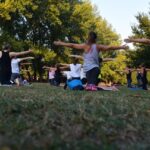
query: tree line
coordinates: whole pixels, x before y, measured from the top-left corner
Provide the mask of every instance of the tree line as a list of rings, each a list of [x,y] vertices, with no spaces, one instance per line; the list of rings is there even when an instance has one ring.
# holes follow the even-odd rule
[[[34,77],[38,76],[43,77],[42,65],[50,65],[62,62],[68,63],[72,62],[71,61],[68,56],[70,54],[81,54],[81,52],[71,49],[56,47],[53,44],[54,41],[60,39],[60,40],[78,43],[85,42],[85,40],[89,31],[95,31],[99,37],[98,39],[99,43],[103,44],[112,45],[110,44],[117,45],[121,44],[121,39],[119,35],[115,32],[112,26],[98,13],[97,8],[93,6],[88,0],[60,0],[39,0],[0,0],[0,47],[2,47],[3,43],[7,42],[11,44],[14,51],[23,51],[31,47],[34,51],[34,56],[35,58],[33,62],[32,70]],[[116,82],[124,83],[125,81],[121,74],[116,73],[115,69],[119,70],[124,68],[126,64],[125,60],[134,67],[138,65],[138,62],[144,61],[148,66],[150,64],[149,60],[145,58],[148,58],[147,51],[148,47],[141,45],[135,45],[137,46],[135,51],[124,52],[120,52],[101,54],[104,57],[110,57],[117,58],[118,62],[108,63],[104,63],[102,71],[102,77],[107,81],[112,80]],[[132,27],[133,35],[137,37],[149,37],[149,29],[150,21],[148,15],[142,13],[137,15],[137,19],[139,24]]]

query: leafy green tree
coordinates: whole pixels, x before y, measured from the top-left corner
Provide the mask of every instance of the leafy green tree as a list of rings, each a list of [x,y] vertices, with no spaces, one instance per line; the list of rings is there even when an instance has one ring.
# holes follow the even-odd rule
[[[97,32],[99,39],[98,38],[99,43],[103,44],[112,45],[110,44],[116,45],[120,44],[119,36],[113,29],[111,25],[104,19],[99,15],[95,7],[94,8],[88,0],[60,0],[43,0],[1,0],[0,7],[0,45],[6,41],[12,44],[16,51],[19,50],[21,51],[28,47],[33,47],[35,50],[35,55],[37,59],[41,57],[40,61],[45,59],[44,63],[48,64],[56,62],[69,62],[70,60],[68,57],[69,54],[74,53],[80,54],[80,52],[73,50],[65,48],[55,47],[53,44],[54,41],[59,39],[64,41],[65,40],[69,42],[74,42],[78,43],[85,42],[89,31],[93,31]],[[37,61],[35,61],[35,74],[39,72],[42,65]],[[111,53],[102,54],[105,56],[113,56],[118,54]],[[20,44],[14,44],[18,42]]]
[[[127,58],[126,57],[124,53],[125,52],[120,52],[117,56],[114,61],[106,62],[108,63],[103,63],[101,70],[101,79],[104,81],[108,83],[110,82],[123,84],[126,83],[125,74],[124,76],[123,70],[125,69],[126,65]]]
[[[144,64],[148,67],[150,67],[150,50],[149,52],[150,47],[149,45],[137,44],[135,44],[135,51],[131,52],[129,52],[128,56],[130,56],[131,62],[134,66],[138,66],[139,65]],[[136,17],[136,18],[138,22],[139,23],[133,26],[132,27],[132,31],[133,35],[131,35],[135,38],[148,38],[149,40],[150,36],[150,18],[149,13],[147,14],[143,13],[139,13]]]

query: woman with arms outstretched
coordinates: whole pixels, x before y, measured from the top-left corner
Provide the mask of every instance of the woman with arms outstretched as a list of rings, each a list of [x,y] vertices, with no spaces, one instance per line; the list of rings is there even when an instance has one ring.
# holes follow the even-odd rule
[[[55,41],[54,44],[58,46],[64,46],[66,47],[84,50],[83,58],[84,62],[83,67],[85,74],[86,72],[87,83],[86,90],[95,91],[97,90],[96,83],[97,85],[98,76],[100,71],[99,70],[99,52],[102,51],[107,51],[123,49],[127,49],[128,47],[126,45],[120,46],[109,46],[97,44],[96,43],[97,36],[95,32],[90,32],[88,36],[88,39],[86,43],[81,44],[67,43],[59,41]]]

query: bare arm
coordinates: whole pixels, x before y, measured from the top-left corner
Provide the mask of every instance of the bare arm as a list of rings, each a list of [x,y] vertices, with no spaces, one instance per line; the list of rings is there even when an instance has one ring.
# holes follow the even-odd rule
[[[21,63],[22,66],[27,65],[32,65],[32,63]]]
[[[113,58],[103,58],[103,60],[102,58],[103,62],[114,61],[116,60]]]
[[[10,57],[12,57],[16,56],[16,57],[24,55],[29,54],[33,52],[32,50],[27,50],[29,51],[17,52],[11,52],[9,53]]]
[[[69,66],[64,66],[59,68],[61,69],[59,70],[64,70],[69,68]]]
[[[70,55],[70,57],[78,58],[79,59],[83,59],[83,56],[77,55]]]
[[[70,67],[70,65],[69,64],[61,63],[60,64],[61,66],[66,67]]]
[[[44,66],[41,68],[48,70],[46,69],[51,69],[51,67],[45,66]]]
[[[54,45],[58,46],[62,46],[72,48],[79,49],[83,49],[84,51],[85,47],[85,44],[77,44],[71,43],[67,43],[60,41],[54,41]]]
[[[27,60],[34,59],[34,57],[26,57],[24,58],[19,58],[21,62],[22,61]]]
[[[129,38],[124,40],[126,43],[131,43],[131,42],[135,43],[139,43],[148,44],[150,45],[150,39],[144,39],[146,38],[138,39]]]
[[[106,51],[117,50],[124,49],[124,50],[128,49],[128,46],[127,45],[117,46],[111,46],[101,45],[97,45],[97,48],[102,51]]]

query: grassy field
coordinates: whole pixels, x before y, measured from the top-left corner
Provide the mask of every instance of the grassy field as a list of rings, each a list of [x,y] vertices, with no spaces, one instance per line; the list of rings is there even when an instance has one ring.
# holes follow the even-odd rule
[[[101,150],[115,150],[119,149],[124,150],[146,150],[150,149],[150,91],[132,91],[122,86],[118,92],[111,92],[101,91],[97,92],[75,91],[64,90],[61,88],[52,87],[46,83],[44,84],[33,84],[32,86],[20,87],[0,87],[0,150],[30,150],[34,149],[39,150]]]

